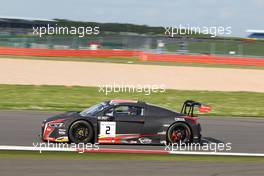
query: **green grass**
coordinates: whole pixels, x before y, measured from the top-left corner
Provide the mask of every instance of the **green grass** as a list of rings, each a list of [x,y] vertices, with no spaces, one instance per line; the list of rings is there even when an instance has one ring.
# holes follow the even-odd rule
[[[0,54],[0,59],[2,58],[17,59],[21,59],[40,60],[61,61],[67,61],[86,62],[91,62],[108,63],[127,64],[133,64],[152,65],[172,66],[181,66],[200,67],[223,68],[247,69],[254,69],[263,70],[264,68],[264,67],[256,66],[242,66],[238,65],[218,64],[212,64],[192,63],[187,63],[171,62],[151,61],[140,61],[139,58],[135,57],[125,58],[91,58],[65,57],[42,57],[22,56],[21,56],[1,55]]]
[[[264,162],[264,157],[251,157],[229,156],[213,156],[191,155],[177,155],[155,154],[136,154],[114,153],[88,153],[66,152],[46,152],[40,153],[37,151],[0,151],[0,158],[19,158],[42,159],[54,159],[77,160],[112,160],[110,161],[117,160],[157,160],[162,161],[193,161],[216,162],[224,162],[228,163],[237,162],[243,162],[247,163],[252,162]]]
[[[211,104],[213,109],[214,110],[206,115],[213,116],[249,116],[264,117],[264,110],[263,106],[264,102],[264,93],[244,92],[231,92],[209,91],[194,91],[172,90],[167,90],[163,93],[153,93],[149,95],[145,95],[144,93],[111,93],[107,95],[104,93],[99,91],[99,87],[83,87],[75,86],[71,87],[61,86],[49,86],[15,85],[0,85],[0,109],[40,110],[53,111],[60,111],[81,110],[95,104],[106,100],[117,99],[131,99],[142,100],[150,103],[159,105],[179,111],[184,101],[190,99]]]

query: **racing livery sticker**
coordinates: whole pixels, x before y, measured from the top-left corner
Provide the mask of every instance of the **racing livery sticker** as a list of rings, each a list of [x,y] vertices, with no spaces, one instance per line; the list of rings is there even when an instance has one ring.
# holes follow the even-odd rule
[[[111,122],[103,121],[101,122],[100,123],[100,137],[115,137],[116,135],[116,122]]]

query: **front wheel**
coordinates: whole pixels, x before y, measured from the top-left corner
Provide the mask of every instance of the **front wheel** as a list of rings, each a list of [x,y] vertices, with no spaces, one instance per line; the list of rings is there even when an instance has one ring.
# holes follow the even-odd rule
[[[174,143],[187,143],[191,142],[192,134],[190,129],[188,125],[184,123],[175,123],[168,129],[167,136],[167,142],[171,144]]]
[[[69,132],[69,136],[70,142],[77,143],[91,143],[93,138],[93,129],[91,125],[87,121],[81,120],[73,123],[70,127]]]

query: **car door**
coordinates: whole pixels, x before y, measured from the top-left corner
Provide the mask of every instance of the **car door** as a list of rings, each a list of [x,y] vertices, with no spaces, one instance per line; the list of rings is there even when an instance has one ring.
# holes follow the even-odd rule
[[[99,139],[103,136],[108,136],[108,140],[111,140],[107,142],[107,140],[103,140],[104,143],[136,143],[138,138],[139,138],[144,128],[144,108],[140,106],[128,105],[117,105],[107,110],[104,115],[113,118],[109,118],[112,120],[105,121],[101,121],[100,124],[100,132]]]

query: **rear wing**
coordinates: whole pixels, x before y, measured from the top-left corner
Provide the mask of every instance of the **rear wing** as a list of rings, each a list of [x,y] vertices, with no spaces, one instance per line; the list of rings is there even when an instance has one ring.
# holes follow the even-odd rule
[[[189,116],[194,116],[193,111],[194,113],[194,108],[197,107],[198,107],[200,112],[209,112],[211,111],[211,107],[210,105],[202,104],[202,103],[191,100],[186,100],[183,104],[181,111],[181,113]]]

